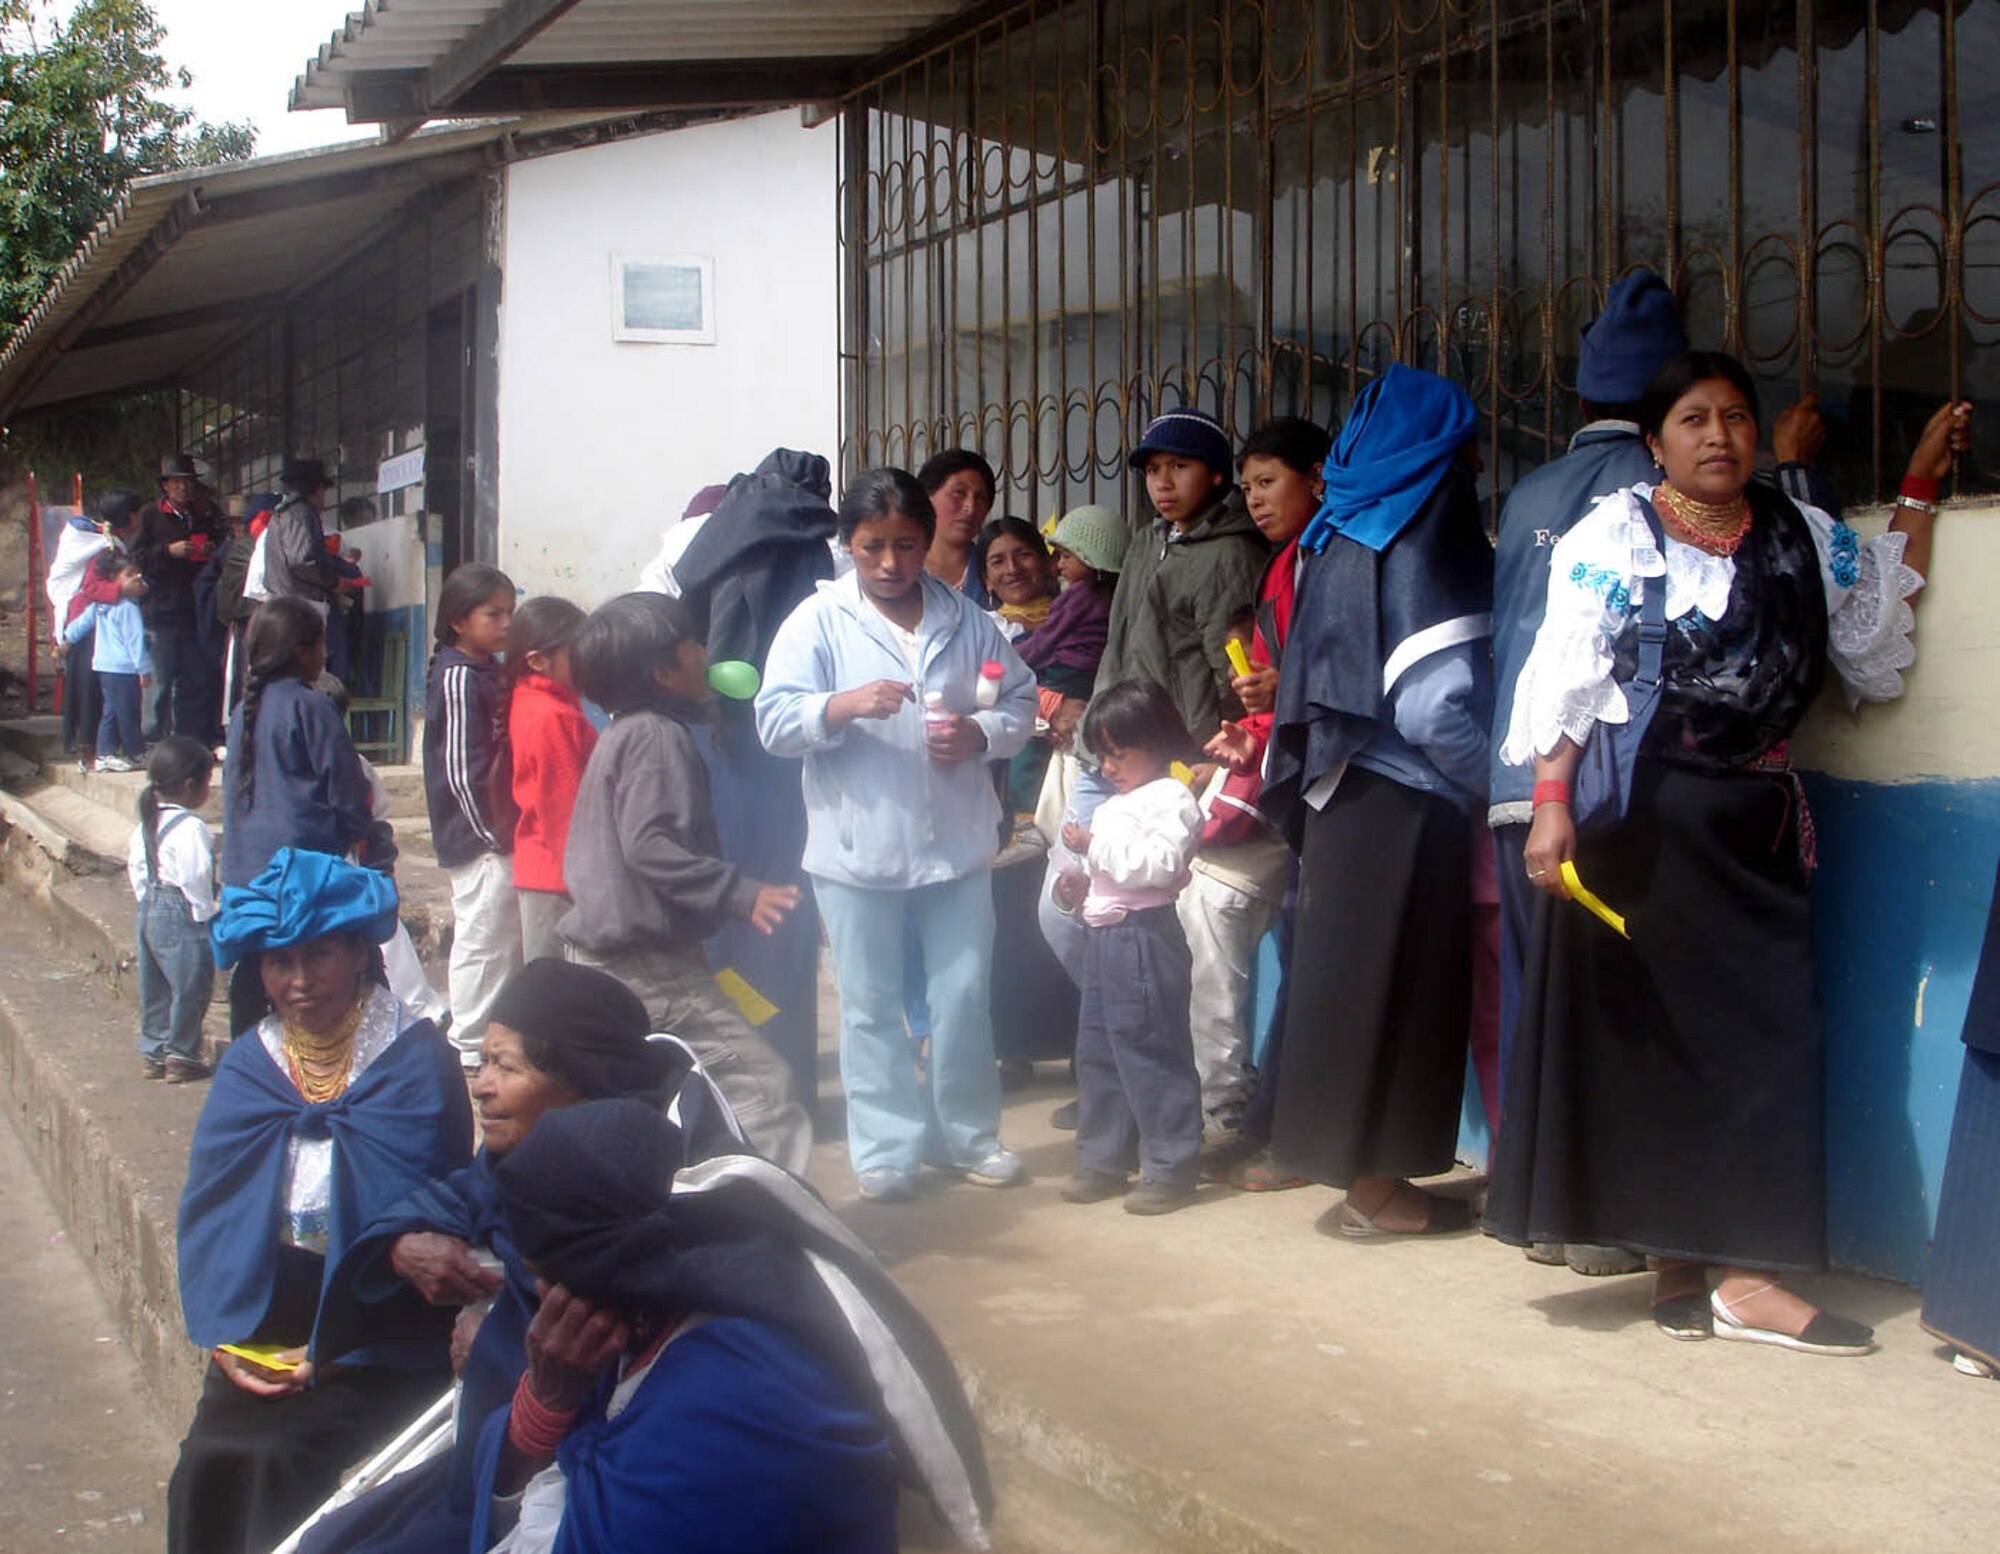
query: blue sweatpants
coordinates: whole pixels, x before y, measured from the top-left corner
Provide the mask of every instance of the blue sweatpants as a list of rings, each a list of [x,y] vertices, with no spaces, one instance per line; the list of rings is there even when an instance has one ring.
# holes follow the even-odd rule
[[[1081,995],[1076,1054],[1079,1101],[1077,1149],[1083,1169],[1120,1175],[1137,1166],[1146,1181],[1191,1188],[1197,1181],[1202,1128],[1201,1094],[1189,1024],[1190,952],[1173,906],[1135,911],[1113,926],[1084,929],[1081,947]]]
[[[99,671],[96,676],[102,693],[103,710],[97,734],[96,753],[100,760],[112,754],[118,754],[135,763],[144,760],[145,750],[142,727],[140,675]]]

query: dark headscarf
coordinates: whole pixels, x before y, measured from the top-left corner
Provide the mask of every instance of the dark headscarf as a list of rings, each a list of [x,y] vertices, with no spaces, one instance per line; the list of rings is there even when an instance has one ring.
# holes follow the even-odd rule
[[[990,1497],[977,1430],[951,1360],[928,1325],[867,1251],[802,1182],[755,1156],[724,1156],[685,1170],[682,1131],[656,1109],[630,1100],[602,1100],[549,1111],[494,1170],[501,1206],[521,1258],[590,1301],[630,1312],[749,1317],[784,1328],[819,1354],[885,1422],[908,1480],[921,1486],[961,1537],[983,1545],[981,1526]],[[867,1308],[866,1340],[846,1312]]]
[[[647,1040],[652,1025],[642,1001],[621,982],[603,971],[545,956],[527,963],[504,983],[489,1011],[489,1019],[520,1033],[528,1060],[564,1081],[588,1100],[633,1096],[658,1101],[680,1080],[682,1066],[676,1050]]]

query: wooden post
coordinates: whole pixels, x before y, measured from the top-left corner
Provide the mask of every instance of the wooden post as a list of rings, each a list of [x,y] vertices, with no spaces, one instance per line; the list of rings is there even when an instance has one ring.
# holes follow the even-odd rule
[[[30,716],[39,711],[38,659],[40,625],[38,603],[46,578],[42,555],[41,525],[36,476],[32,470],[27,475],[28,510],[27,579],[25,591],[27,711]]]

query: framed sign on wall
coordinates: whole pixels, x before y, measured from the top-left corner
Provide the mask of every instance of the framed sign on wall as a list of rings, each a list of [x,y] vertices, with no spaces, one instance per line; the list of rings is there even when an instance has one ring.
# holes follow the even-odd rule
[[[647,256],[612,254],[612,328],[615,341],[709,345],[715,344],[714,269],[712,257],[697,255]]]

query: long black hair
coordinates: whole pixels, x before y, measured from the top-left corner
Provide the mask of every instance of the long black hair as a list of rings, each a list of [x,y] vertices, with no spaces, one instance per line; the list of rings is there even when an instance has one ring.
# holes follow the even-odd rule
[[[838,538],[843,545],[849,544],[856,529],[861,523],[881,519],[896,511],[920,525],[928,542],[935,534],[936,518],[929,494],[916,478],[903,470],[890,467],[878,467],[863,472],[845,488],[837,517]]]
[[[498,568],[482,563],[467,563],[453,570],[445,579],[440,590],[434,630],[434,641],[438,650],[456,645],[458,627],[479,606],[503,591],[512,597],[519,593],[512,580]]]
[[[147,782],[138,799],[137,806],[149,881],[158,881],[158,818],[161,799],[178,802],[177,795],[185,795],[191,785],[208,781],[216,764],[210,750],[198,740],[182,735],[170,735],[162,739],[149,756],[146,767]]]
[[[530,670],[526,660],[531,653],[551,654],[572,643],[587,620],[585,612],[570,600],[554,595],[537,595],[521,604],[515,613],[509,630],[508,651],[509,683],[515,683]]]
[[[255,729],[263,692],[272,684],[299,677],[298,657],[325,638],[325,624],[316,610],[302,599],[286,596],[263,601],[252,616],[244,638],[244,653],[247,669],[238,746],[231,764],[232,780],[245,807],[254,803]]]

